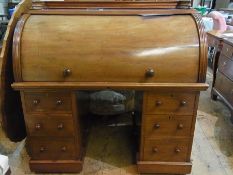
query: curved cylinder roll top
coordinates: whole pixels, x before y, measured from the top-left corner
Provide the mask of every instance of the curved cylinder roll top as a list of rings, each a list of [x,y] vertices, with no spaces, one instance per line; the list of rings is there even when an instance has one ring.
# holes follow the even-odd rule
[[[89,15],[30,15],[25,21],[24,25],[17,25],[21,28],[20,39],[15,39],[18,35],[16,31],[14,38],[15,43],[13,51],[19,54],[14,54],[15,77],[17,82],[64,82],[120,82],[159,83],[198,83],[200,60],[200,47],[199,32],[195,20],[192,15],[154,16],[143,16],[137,15],[125,16],[107,15],[101,16]],[[22,20],[17,23],[22,23]]]

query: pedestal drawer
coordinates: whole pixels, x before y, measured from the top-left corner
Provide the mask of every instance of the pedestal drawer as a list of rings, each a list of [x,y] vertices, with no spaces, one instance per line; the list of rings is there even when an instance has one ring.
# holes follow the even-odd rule
[[[219,60],[219,63],[218,70],[224,74],[230,79],[233,81],[233,60],[232,60],[228,58],[223,55],[222,54]]]
[[[26,110],[26,112],[30,113],[31,112],[50,112],[54,113],[65,112],[71,112],[72,108],[71,101],[71,95],[70,93],[62,92],[24,92],[24,98]]]
[[[143,155],[144,161],[160,161],[179,162],[183,162],[187,161],[188,157],[189,145],[190,139],[186,138],[188,139],[145,139],[144,150],[144,157]]]
[[[227,101],[231,104],[233,104],[233,81],[232,81],[222,74],[223,73],[218,72],[217,75],[215,85],[215,87]]]
[[[195,100],[196,93],[192,92],[186,93],[156,93],[150,92],[145,94],[145,102],[144,114],[166,114],[193,115]]]
[[[209,35],[208,34],[207,39],[208,45],[212,47],[216,47],[217,48],[220,43],[219,40]]]
[[[191,129],[193,116],[183,116],[163,115],[146,115],[145,118],[145,137],[149,138],[153,138],[159,136],[190,136],[191,134]]]
[[[29,142],[30,150],[31,155],[32,159],[37,160],[65,160],[74,159],[76,158],[75,153],[75,144],[74,139],[70,138],[71,139],[58,139],[50,138],[52,139],[46,138],[46,139],[34,137],[35,138],[30,138]]]
[[[225,43],[223,43],[222,52],[223,54],[229,58],[232,58],[233,54],[233,47]]]
[[[74,123],[72,118],[71,117],[63,116],[53,116],[51,117],[47,115],[43,116],[27,116],[27,118],[26,122],[30,137],[31,136],[49,136],[62,137],[69,136],[67,137],[74,136]]]

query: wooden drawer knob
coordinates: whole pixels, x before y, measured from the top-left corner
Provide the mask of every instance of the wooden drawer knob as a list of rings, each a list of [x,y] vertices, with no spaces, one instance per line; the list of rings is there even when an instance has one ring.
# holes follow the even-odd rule
[[[40,102],[40,100],[36,99],[34,101],[33,99],[33,104],[36,105],[38,105]]]
[[[155,147],[152,149],[153,153],[158,153],[158,151],[159,151],[157,147]]]
[[[184,128],[184,125],[182,124],[178,124],[177,128],[181,130],[182,129]]]
[[[41,125],[42,124],[39,123],[35,124],[35,128],[36,130],[40,130],[41,129]]]
[[[67,68],[66,67],[63,71],[63,76],[66,77],[70,76],[71,74],[71,70]]]
[[[56,102],[56,106],[57,104],[58,106],[62,104],[63,103],[62,100],[57,100]]]
[[[159,100],[156,101],[156,106],[161,106],[162,104],[163,103]]]
[[[187,102],[183,100],[183,101],[180,102],[181,107],[182,106],[186,106],[187,104]]]
[[[40,151],[41,153],[46,151],[45,147],[41,146],[43,147],[40,147]]]
[[[66,146],[63,146],[61,149],[62,152],[66,152],[67,150]]]
[[[59,123],[61,124],[58,124],[57,128],[60,130],[62,130],[64,127],[63,123]]]
[[[149,78],[153,77],[155,73],[154,69],[149,68],[149,69],[146,70],[145,76],[148,78]]]
[[[175,148],[175,153],[177,153],[177,154],[181,152],[181,149],[177,148]]]
[[[155,129],[159,129],[160,128],[160,124],[156,123],[154,126]]]

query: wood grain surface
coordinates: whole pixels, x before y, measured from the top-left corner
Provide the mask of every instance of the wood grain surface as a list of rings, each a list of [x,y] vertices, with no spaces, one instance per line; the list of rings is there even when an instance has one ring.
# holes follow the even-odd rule
[[[152,17],[124,16],[126,17],[114,16],[84,16],[65,16],[61,15],[57,16],[35,15],[31,15],[27,21],[24,28],[21,41],[21,68],[23,81],[68,81],[91,82],[160,82],[193,83],[197,81],[199,66],[199,46],[198,33],[195,26],[195,22],[190,15],[184,16]],[[155,73],[153,77],[146,77],[146,70],[153,69]],[[63,73],[65,69],[70,69],[71,75],[63,77]],[[167,71],[168,66],[171,70]],[[46,26],[46,32],[43,31]]]

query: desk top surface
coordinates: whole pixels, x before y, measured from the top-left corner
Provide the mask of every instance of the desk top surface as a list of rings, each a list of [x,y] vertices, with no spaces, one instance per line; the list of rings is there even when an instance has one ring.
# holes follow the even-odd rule
[[[227,31],[223,32],[218,30],[213,30],[208,32],[207,31],[207,35],[209,35],[217,39],[218,40],[222,40],[227,43],[233,46],[233,31]]]
[[[216,39],[220,39],[231,38],[233,39],[233,31],[224,31],[224,32],[217,30],[213,30],[208,32],[207,31],[207,35],[209,35],[216,38]]]

